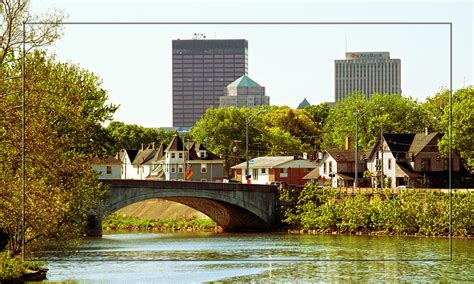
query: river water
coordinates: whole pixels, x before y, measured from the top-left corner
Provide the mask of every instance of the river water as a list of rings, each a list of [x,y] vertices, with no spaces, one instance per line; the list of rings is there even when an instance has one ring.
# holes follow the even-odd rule
[[[48,280],[52,282],[85,283],[141,283],[145,282],[162,283],[172,283],[231,282],[235,281],[268,283],[273,282],[377,282],[381,281],[394,282],[474,282],[474,240],[462,239],[453,239],[453,260],[449,261],[449,240],[444,238],[404,237],[386,237],[334,235],[299,235],[282,233],[266,234],[188,233],[118,233],[105,235],[101,238],[88,238],[77,251],[67,253],[50,251],[43,254],[41,258],[45,260],[49,269]]]

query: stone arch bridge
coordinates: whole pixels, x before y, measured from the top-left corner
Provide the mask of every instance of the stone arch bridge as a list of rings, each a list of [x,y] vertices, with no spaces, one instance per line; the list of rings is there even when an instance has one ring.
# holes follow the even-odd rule
[[[270,185],[255,185],[227,183],[194,182],[180,181],[158,181],[136,180],[101,180],[105,184],[110,185],[110,189],[98,210],[100,216],[90,216],[88,231],[89,236],[102,236],[101,222],[104,217],[128,205],[141,201],[158,198],[181,203],[197,210],[207,215],[226,231],[267,231],[276,230],[279,223],[278,212],[278,190],[276,186]]]

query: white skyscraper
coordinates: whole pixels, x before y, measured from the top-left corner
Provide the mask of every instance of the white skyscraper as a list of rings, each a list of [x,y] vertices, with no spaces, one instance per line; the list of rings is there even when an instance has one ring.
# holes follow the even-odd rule
[[[362,92],[368,99],[373,93],[390,94],[401,94],[401,59],[390,59],[390,52],[346,52],[346,60],[335,60],[335,101],[341,100],[355,92]]]

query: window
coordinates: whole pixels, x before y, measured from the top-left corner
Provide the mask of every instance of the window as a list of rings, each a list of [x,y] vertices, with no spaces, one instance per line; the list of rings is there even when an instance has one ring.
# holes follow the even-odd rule
[[[389,157],[388,161],[388,165],[387,166],[390,171],[391,168],[392,159],[390,159]]]
[[[201,164],[201,173],[207,173],[207,164]]]
[[[207,179],[202,179],[199,181],[203,182],[207,182]]]
[[[175,158],[175,153],[171,153],[171,158]]]
[[[332,173],[332,161],[330,161],[329,164],[329,173]]]
[[[171,168],[171,172],[174,173],[176,172],[176,165],[172,165]]]
[[[288,178],[288,170],[287,168],[284,168],[280,169],[280,177],[286,178],[287,176]]]
[[[182,159],[183,157],[183,153],[181,152],[179,153],[178,154],[178,158]]]
[[[253,177],[251,177],[255,180],[259,179],[258,178],[258,169],[253,169]]]
[[[264,168],[262,168],[261,171],[262,174],[266,174],[266,169]]]
[[[421,159],[421,171],[431,171],[431,159]]]
[[[178,165],[178,171],[179,173],[183,173],[183,165]]]
[[[327,162],[324,162],[323,165],[323,170],[324,174],[327,174]]]
[[[107,166],[106,171],[107,174],[112,174],[112,167],[111,166]]]

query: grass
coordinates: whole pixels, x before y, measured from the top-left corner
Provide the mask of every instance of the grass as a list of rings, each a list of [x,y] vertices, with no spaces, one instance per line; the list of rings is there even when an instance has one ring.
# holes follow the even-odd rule
[[[9,251],[0,253],[0,281],[12,281],[19,280],[21,276],[22,276],[33,271],[37,271],[43,268],[44,263],[40,262],[28,261],[23,262],[18,258],[12,257]]]
[[[112,214],[105,218],[102,223],[103,230],[135,230],[141,231],[145,230],[158,231],[203,231],[214,230],[217,225],[213,220],[209,219],[193,218],[184,220],[180,220],[173,218],[168,218],[156,220],[138,218],[130,216],[117,214]]]

